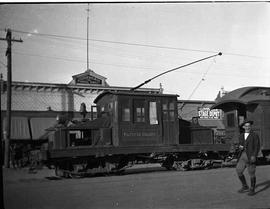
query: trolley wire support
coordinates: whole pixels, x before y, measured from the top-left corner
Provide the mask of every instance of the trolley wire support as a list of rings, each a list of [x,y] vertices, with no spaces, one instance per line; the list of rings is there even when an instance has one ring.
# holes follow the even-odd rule
[[[222,54],[220,51],[219,53],[214,55],[203,58],[192,62],[178,67],[168,70],[153,77],[145,81],[137,86],[130,89],[132,91],[134,91],[144,85],[150,82],[156,78],[168,73],[179,69],[185,67],[186,67],[193,64],[203,61],[207,59],[209,59],[217,56],[221,56]]]

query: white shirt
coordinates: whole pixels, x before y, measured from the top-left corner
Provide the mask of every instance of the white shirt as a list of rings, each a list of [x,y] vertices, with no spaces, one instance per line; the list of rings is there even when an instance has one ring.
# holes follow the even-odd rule
[[[247,137],[248,139],[249,133],[244,133],[244,138],[246,141]]]

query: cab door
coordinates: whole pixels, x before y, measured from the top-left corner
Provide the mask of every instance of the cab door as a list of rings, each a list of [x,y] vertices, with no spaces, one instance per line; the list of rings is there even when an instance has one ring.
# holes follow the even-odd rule
[[[162,136],[163,144],[175,144],[177,143],[178,135],[178,122],[177,115],[176,102],[172,99],[164,99],[163,98],[161,107],[162,111]]]

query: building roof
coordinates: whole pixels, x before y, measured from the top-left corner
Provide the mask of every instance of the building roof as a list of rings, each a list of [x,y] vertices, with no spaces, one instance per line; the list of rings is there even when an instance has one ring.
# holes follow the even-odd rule
[[[245,87],[237,89],[228,93],[224,96],[218,99],[215,104],[210,108],[215,109],[223,109],[229,104],[236,103],[245,104],[243,105],[251,104],[255,104],[259,102],[260,101],[269,101],[270,99],[270,88],[268,87],[261,87],[255,86],[251,86],[249,87]]]
[[[106,81],[106,78],[94,72],[93,70],[89,69],[84,72],[73,76],[72,75],[73,80],[68,84],[82,85],[80,84],[88,84],[102,86],[109,86]]]

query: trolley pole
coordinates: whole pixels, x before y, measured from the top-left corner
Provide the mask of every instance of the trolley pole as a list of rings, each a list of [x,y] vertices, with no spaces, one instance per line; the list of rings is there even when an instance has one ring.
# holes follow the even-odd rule
[[[7,109],[6,113],[7,123],[6,131],[5,144],[5,153],[4,166],[7,168],[9,168],[10,154],[10,145],[11,125],[11,106],[12,102],[11,98],[12,92],[12,49],[12,42],[24,42],[20,39],[21,40],[13,39],[12,37],[12,33],[11,29],[7,29],[7,31],[6,38],[0,38],[0,40],[6,40],[8,45],[7,48],[6,52],[7,60]]]

